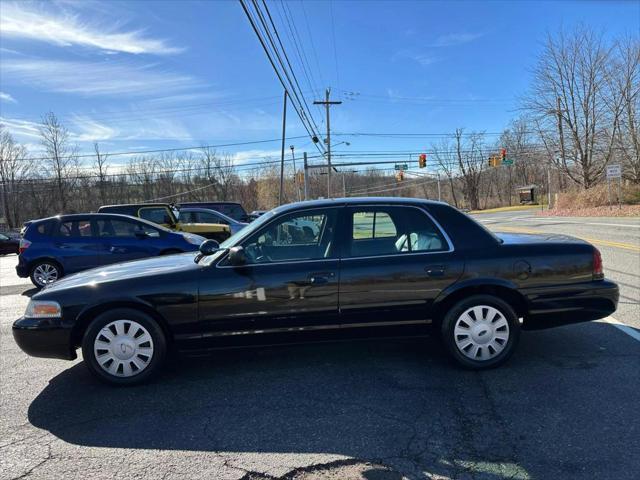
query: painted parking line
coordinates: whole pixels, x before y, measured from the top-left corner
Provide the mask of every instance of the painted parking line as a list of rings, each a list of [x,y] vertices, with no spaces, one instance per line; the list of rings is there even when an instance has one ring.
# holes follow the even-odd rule
[[[640,246],[635,245],[628,243],[612,241],[577,235],[571,235],[584,240],[593,244],[623,249],[640,253]],[[518,227],[513,227],[497,226],[492,228],[492,229],[499,232],[499,231],[515,233],[538,234],[559,234],[556,232],[551,232]]]
[[[636,340],[640,342],[640,332],[635,329],[612,317],[607,317],[599,321],[601,321],[612,325],[631,337]]]

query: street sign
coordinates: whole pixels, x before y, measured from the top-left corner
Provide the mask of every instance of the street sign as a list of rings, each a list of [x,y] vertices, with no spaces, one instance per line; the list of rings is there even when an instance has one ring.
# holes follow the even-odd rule
[[[606,168],[606,173],[607,179],[614,178],[621,178],[622,174],[622,170],[620,164],[615,164],[617,165],[608,165]]]
[[[503,165],[513,165],[514,162],[513,159],[503,159],[502,162]]]
[[[395,164],[395,170],[399,170],[400,171],[409,169],[407,164]]]

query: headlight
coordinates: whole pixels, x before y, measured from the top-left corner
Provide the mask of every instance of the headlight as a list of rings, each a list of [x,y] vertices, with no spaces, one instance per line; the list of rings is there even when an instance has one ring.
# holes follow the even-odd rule
[[[186,241],[194,245],[195,245],[199,246],[205,239],[206,238],[196,235],[188,234],[184,234],[184,237]]]
[[[25,317],[32,318],[48,318],[61,317],[61,309],[60,305],[56,302],[52,301],[46,301],[30,300],[25,313]]]

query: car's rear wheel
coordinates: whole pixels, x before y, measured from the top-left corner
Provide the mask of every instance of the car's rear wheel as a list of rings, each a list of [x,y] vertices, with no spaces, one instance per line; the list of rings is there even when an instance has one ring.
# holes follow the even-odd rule
[[[91,373],[101,380],[114,385],[132,385],[142,383],[149,380],[159,372],[166,355],[166,339],[162,329],[153,318],[141,312],[131,309],[116,309],[107,312],[94,319],[86,330],[82,342],[82,349],[84,361]]]
[[[48,284],[53,282],[62,277],[62,268],[55,262],[47,260],[45,261],[40,261],[33,265],[31,269],[30,278],[33,284],[38,288],[42,288]]]
[[[519,340],[520,326],[517,315],[511,306],[500,298],[490,295],[474,295],[453,305],[446,314],[443,320],[441,331],[444,342],[452,357],[461,365],[468,368],[477,369],[491,368],[503,364],[513,353]]]

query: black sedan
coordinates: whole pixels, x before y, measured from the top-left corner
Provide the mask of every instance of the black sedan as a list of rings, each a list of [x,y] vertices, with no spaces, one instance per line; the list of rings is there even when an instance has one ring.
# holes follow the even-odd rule
[[[214,348],[386,335],[420,335],[432,331],[441,336],[453,359],[463,366],[476,369],[494,367],[505,362],[514,351],[522,329],[536,329],[603,318],[615,311],[618,300],[618,285],[604,279],[600,252],[587,242],[561,235],[494,235],[465,214],[443,203],[413,199],[383,198],[360,198],[313,201],[282,206],[267,213],[219,246],[213,241],[204,242],[198,255],[186,254],[118,264],[77,274],[54,282],[32,297],[24,316],[13,324],[14,339],[25,352],[35,356],[74,359],[80,347],[87,367],[100,379],[116,384],[135,384],[146,380],[159,371],[169,349],[200,354]]]
[[[0,255],[15,254],[19,254],[19,246],[20,242],[19,238],[14,237],[0,232]]]

